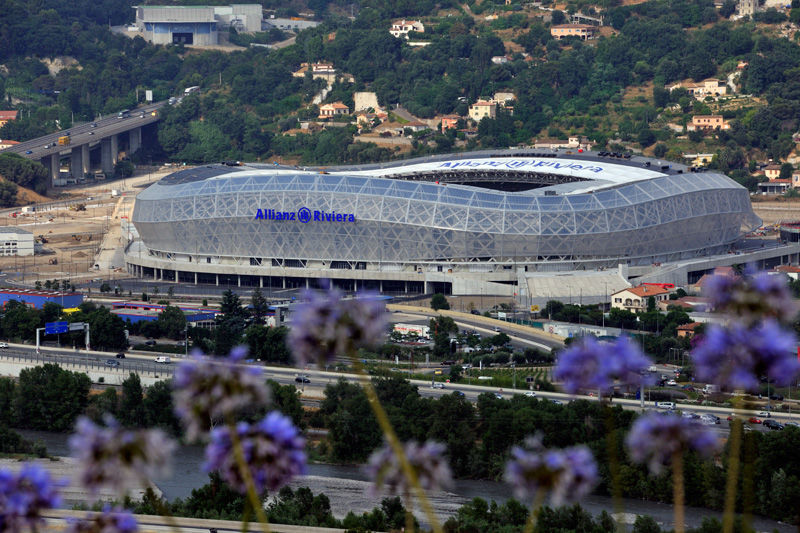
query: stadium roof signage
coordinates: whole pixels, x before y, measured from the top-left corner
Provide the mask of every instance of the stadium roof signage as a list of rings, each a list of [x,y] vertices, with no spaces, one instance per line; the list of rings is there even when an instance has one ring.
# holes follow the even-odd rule
[[[462,167],[479,168],[483,167],[496,168],[506,168],[519,169],[525,167],[548,167],[558,169],[562,168],[567,169],[586,170],[598,173],[603,172],[604,168],[599,166],[582,164],[572,161],[544,160],[528,159],[530,160],[520,160],[514,159],[509,161],[487,160],[480,160],[476,161],[472,160],[452,161],[444,162],[439,165],[439,168],[455,168]]]
[[[272,209],[257,209],[255,216],[255,220],[282,221],[298,221],[305,224],[312,222],[326,222],[330,223],[339,222],[355,222],[355,215],[351,213],[338,213],[335,211],[311,210],[306,207],[302,207],[296,211],[280,211]]]

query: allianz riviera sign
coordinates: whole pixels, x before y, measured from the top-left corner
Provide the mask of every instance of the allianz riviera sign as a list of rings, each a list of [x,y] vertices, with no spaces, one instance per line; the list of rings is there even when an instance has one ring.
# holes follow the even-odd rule
[[[281,222],[285,221],[289,222],[298,221],[305,224],[312,222],[337,223],[344,222],[355,222],[355,215],[351,213],[337,213],[336,211],[310,210],[304,206],[296,211],[279,211],[272,209],[258,209],[254,217],[256,220],[275,221]]]

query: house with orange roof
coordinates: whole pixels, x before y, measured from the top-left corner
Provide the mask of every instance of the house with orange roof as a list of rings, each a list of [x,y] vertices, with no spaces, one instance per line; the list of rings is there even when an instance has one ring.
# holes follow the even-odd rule
[[[336,116],[340,116],[349,114],[349,107],[341,102],[334,102],[329,104],[324,104],[319,107],[319,119],[326,119],[331,118]]]
[[[18,110],[0,110],[0,127],[1,129],[7,122],[18,119]]]
[[[4,140],[0,139],[0,150],[14,146],[19,144],[19,142],[18,141],[10,140]]]
[[[681,338],[690,338],[694,337],[696,328],[703,324],[699,322],[693,322],[691,323],[681,325],[676,328],[677,332],[677,336]]]
[[[613,308],[626,310],[635,313],[646,312],[649,299],[654,298],[656,304],[669,299],[669,295],[675,292],[676,288],[668,288],[664,285],[652,284],[642,284],[642,285],[621,290],[611,295],[611,307]]]

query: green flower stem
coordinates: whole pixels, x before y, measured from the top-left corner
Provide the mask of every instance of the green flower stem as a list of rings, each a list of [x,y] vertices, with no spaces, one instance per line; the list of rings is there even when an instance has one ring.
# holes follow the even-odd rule
[[[406,520],[405,531],[412,533],[415,531],[414,524],[414,518],[412,510],[413,501],[410,494],[406,493],[404,497],[405,508],[405,522]]]
[[[740,453],[743,429],[743,425],[740,419],[734,418],[729,441],[728,476],[726,482],[726,490],[723,519],[723,533],[733,533],[736,497],[736,490],[738,482],[738,474],[740,462]]]
[[[236,461],[241,475],[245,483],[248,498],[255,512],[261,526],[262,533],[270,533],[269,522],[258,495],[255,486],[251,471],[246,463],[240,439],[236,430],[236,424],[232,421],[228,421],[227,425],[230,431],[233,447],[234,457]]]
[[[620,481],[620,467],[618,454],[617,435],[614,419],[614,415],[610,405],[606,404],[605,407],[607,436],[606,441],[609,466],[609,471],[611,479],[611,488],[613,507],[614,512],[618,517],[622,513],[624,508],[622,496],[622,487]],[[617,526],[617,531],[621,533],[624,529],[621,523],[615,522]]]
[[[393,452],[399,460],[404,473],[411,484],[417,497],[420,502],[433,529],[434,533],[442,533],[442,529],[437,518],[434,513],[430,502],[420,484],[417,476],[412,466],[404,453],[403,447],[394,430],[371,382],[356,354],[350,354],[355,368],[359,375],[364,389],[377,420]]]
[[[685,509],[684,498],[684,470],[683,457],[681,451],[677,451],[672,454],[673,486],[673,501],[674,511],[675,533],[684,533],[685,529],[685,522],[684,513]]]
[[[532,504],[531,510],[526,521],[523,533],[533,533],[537,522],[539,513],[541,509],[541,505],[543,501],[545,493],[543,489],[538,489],[535,494]]]

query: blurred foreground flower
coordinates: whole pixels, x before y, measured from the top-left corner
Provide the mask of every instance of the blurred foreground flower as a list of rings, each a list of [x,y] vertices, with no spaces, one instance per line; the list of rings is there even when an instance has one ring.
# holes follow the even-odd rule
[[[404,445],[404,451],[409,463],[413,469],[421,487],[426,491],[446,489],[452,486],[452,475],[444,454],[446,447],[440,443],[429,441],[421,445],[413,440]],[[372,454],[366,467],[369,478],[373,480],[372,492],[377,494],[385,490],[389,493],[399,495],[408,499],[413,489],[410,481],[403,471],[401,462],[388,443]]]
[[[617,379],[621,385],[639,385],[646,379],[643,375],[651,363],[643,354],[636,343],[623,336],[613,343],[599,342],[592,337],[586,337],[577,344],[572,345],[561,353],[553,375],[556,380],[563,382],[563,387],[568,393],[573,394],[583,391],[599,390],[601,394],[609,392]]]
[[[6,532],[15,533],[23,530],[27,527],[32,531],[36,531],[36,527],[41,522],[40,511],[60,506],[61,500],[58,490],[67,484],[65,480],[52,480],[47,470],[33,463],[25,463],[17,474],[7,470],[0,470],[0,532]]]
[[[256,491],[260,493],[265,489],[276,490],[284,486],[295,476],[304,474],[306,468],[305,441],[289,418],[276,411],[272,411],[258,424],[251,425],[241,421],[236,427],[236,437],[240,443],[244,461],[251,473]],[[243,493],[247,492],[247,485],[235,457],[235,445],[230,428],[225,426],[214,429],[211,433],[211,441],[206,448],[206,457],[205,470],[210,471],[219,471],[222,477],[235,489]]]
[[[797,306],[783,277],[779,275],[772,275],[765,272],[758,272],[748,269],[744,276],[724,275],[716,275],[711,277],[704,288],[704,295],[710,298],[711,305],[714,310],[735,317],[738,321],[750,324],[766,317],[771,317],[782,322],[789,324],[793,322],[798,310]]]
[[[89,514],[85,519],[71,518],[67,518],[68,524],[67,533],[135,533],[138,529],[138,524],[132,514],[127,510],[121,507],[112,507],[107,503],[100,514]]]
[[[692,353],[697,380],[712,382],[730,390],[741,389],[752,391],[758,389],[761,377],[765,376],[772,382],[780,386],[790,385],[800,370],[800,366],[795,355],[796,339],[793,333],[784,329],[772,318],[751,326],[732,321],[727,327],[712,325]]]
[[[548,450],[543,447],[538,437],[526,439],[525,448],[516,446],[511,449],[511,458],[506,466],[505,479],[512,486],[517,497],[524,500],[540,497],[549,492],[551,501],[556,506],[578,500],[590,492],[598,481],[597,466],[589,449],[584,446],[577,446],[560,450]]]
[[[287,342],[297,362],[302,365],[314,362],[323,367],[339,356],[351,354],[359,348],[380,344],[386,337],[386,328],[385,304],[375,293],[360,294],[356,299],[343,299],[341,291],[334,289],[323,291],[305,291],[304,300],[293,313],[293,319]]]
[[[77,420],[75,434],[70,437],[69,442],[72,453],[80,462],[80,479],[82,484],[95,494],[101,486],[109,486],[116,490],[119,495],[123,495],[132,481],[152,478],[165,473],[168,469],[175,443],[160,430],[156,429],[142,430],[125,430],[111,415],[105,414],[104,419],[106,427],[97,426],[88,418],[82,417]]]
[[[677,454],[683,454],[690,449],[704,456],[712,456],[719,449],[719,441],[714,431],[705,427],[690,419],[668,414],[651,413],[636,419],[626,439],[627,444],[632,460],[639,463],[647,463],[651,472],[659,473],[662,467],[670,463]]]
[[[203,435],[210,429],[213,418],[225,418],[244,408],[257,408],[268,404],[270,396],[261,368],[241,364],[247,353],[246,348],[238,347],[233,350],[227,358],[216,359],[205,357],[199,352],[193,353],[192,359],[182,361],[176,370],[173,382],[175,410],[185,427],[187,439],[191,442]]]

